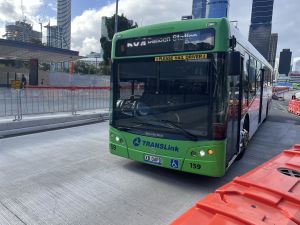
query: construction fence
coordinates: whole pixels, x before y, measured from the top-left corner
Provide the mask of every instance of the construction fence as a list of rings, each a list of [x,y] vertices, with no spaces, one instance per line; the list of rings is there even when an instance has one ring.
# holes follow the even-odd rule
[[[0,117],[15,117],[16,120],[21,120],[26,115],[67,112],[74,114],[79,111],[100,109],[107,110],[109,109],[109,102],[110,88],[109,86],[95,87],[49,87],[27,87],[23,89],[0,88]]]

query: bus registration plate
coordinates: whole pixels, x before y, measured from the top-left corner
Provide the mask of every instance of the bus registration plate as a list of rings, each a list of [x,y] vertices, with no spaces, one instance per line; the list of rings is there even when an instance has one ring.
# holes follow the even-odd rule
[[[161,165],[162,161],[160,157],[149,155],[144,155],[144,161],[147,162],[154,164]]]

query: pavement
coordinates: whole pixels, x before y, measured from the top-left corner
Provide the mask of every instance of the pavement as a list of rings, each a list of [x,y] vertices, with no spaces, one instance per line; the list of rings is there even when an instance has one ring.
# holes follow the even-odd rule
[[[108,110],[89,110],[78,112],[75,115],[70,112],[66,113],[39,114],[37,115],[23,116],[22,120],[14,119],[11,117],[0,117],[0,138],[12,136],[31,133],[63,128],[104,121],[108,119]]]
[[[235,163],[223,178],[214,178],[190,174],[152,166],[128,160],[110,154],[108,148],[108,122],[98,123],[75,127],[0,139],[0,225],[39,224],[54,225],[58,224],[83,225],[122,225],[126,224],[135,225],[153,225],[168,224],[188,209],[198,200],[235,177],[241,175],[273,157],[294,144],[300,142],[300,118],[288,113],[286,109],[287,101],[273,101],[272,109],[268,120],[264,123],[253,137],[243,159]]]

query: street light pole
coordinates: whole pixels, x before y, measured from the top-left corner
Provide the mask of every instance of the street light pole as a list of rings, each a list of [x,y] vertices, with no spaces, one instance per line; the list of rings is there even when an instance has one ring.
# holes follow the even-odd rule
[[[118,31],[118,1],[120,0],[116,0],[116,6],[115,21],[115,33],[119,32]]]

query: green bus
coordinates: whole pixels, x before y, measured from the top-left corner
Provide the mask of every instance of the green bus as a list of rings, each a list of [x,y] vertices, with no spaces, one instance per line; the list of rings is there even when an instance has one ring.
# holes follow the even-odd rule
[[[112,52],[112,71],[111,86],[109,143],[111,153],[129,159],[171,169],[198,174],[217,177],[223,176],[233,162],[241,158],[252,136],[263,121],[267,118],[272,92],[272,67],[248,41],[241,36],[238,30],[225,18],[218,19],[196,19],[164,23],[137,28],[118,33],[113,37]]]

